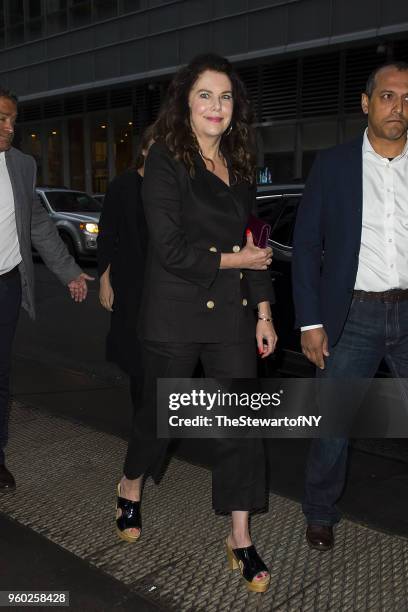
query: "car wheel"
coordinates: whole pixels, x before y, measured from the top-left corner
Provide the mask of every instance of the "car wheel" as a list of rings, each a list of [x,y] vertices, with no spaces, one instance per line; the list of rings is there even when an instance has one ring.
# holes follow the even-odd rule
[[[67,233],[61,231],[60,236],[62,240],[66,246],[69,253],[75,259],[77,259],[77,255],[74,243],[72,239]]]

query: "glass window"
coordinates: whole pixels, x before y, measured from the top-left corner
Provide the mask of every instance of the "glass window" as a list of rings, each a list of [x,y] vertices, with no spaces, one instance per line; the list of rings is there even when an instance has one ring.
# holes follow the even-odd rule
[[[9,0],[8,5],[8,21],[10,26],[14,25],[19,24],[24,22],[24,4],[23,0]]]
[[[115,17],[117,14],[117,2],[114,0],[94,0],[94,14],[96,19],[99,20],[106,19],[111,17]]]
[[[46,196],[53,210],[57,212],[100,212],[102,209],[102,205],[87,194],[82,192],[60,191],[47,191]]]
[[[126,13],[136,11],[140,9],[141,8],[141,4],[140,0],[122,0],[122,4],[121,11],[122,13]]]
[[[281,208],[281,213],[272,228],[271,235],[272,240],[282,245],[288,246],[292,246],[293,242],[293,235],[297,209],[300,201],[300,196],[284,197]]]
[[[47,7],[47,33],[51,34],[61,32],[67,30],[67,5],[66,0],[47,0],[46,9]]]
[[[268,223],[273,227],[278,219],[282,211],[284,204],[284,200],[281,194],[277,195],[269,195],[264,192],[258,192],[257,197],[257,210],[258,216]]]
[[[37,19],[35,20],[31,20],[27,25],[27,38],[30,40],[34,40],[42,37],[42,19]]]
[[[26,32],[28,40],[33,40],[42,37],[42,0],[29,0],[26,6],[28,11],[27,26]]]
[[[88,0],[71,0],[72,4],[70,10],[70,23],[71,27],[80,27],[89,24],[91,21],[92,10],[91,9],[91,2]]]
[[[36,162],[37,166],[37,184],[40,185],[43,183],[42,153],[41,133],[39,127],[38,130],[35,126],[33,127],[27,127],[22,129],[23,135],[23,145],[22,149],[24,152],[33,156]]]
[[[294,175],[294,152],[290,152],[268,153],[270,152],[264,154],[264,165],[269,168],[270,175],[274,184],[285,183],[293,181]]]
[[[42,0],[29,0],[28,5],[28,15],[29,19],[34,19],[42,16]]]
[[[24,25],[22,24],[8,28],[7,33],[7,42],[8,46],[18,45],[24,43],[25,39],[24,34]]]
[[[46,0],[47,15],[48,14],[64,10],[66,10],[67,6],[67,0]]]
[[[68,125],[69,145],[70,179],[70,185],[72,189],[85,190],[85,174],[84,151],[84,135],[83,120],[80,118],[69,119]]]
[[[96,193],[105,193],[106,191],[109,179],[108,174],[108,162],[107,139],[107,121],[99,120],[95,120],[90,130],[91,150],[92,184],[92,191]]]
[[[115,120],[114,135],[114,149],[115,169],[117,175],[121,174],[130,167],[133,157],[133,136],[132,138],[133,123],[130,117],[120,120]]]
[[[58,125],[47,129],[47,146],[48,180],[48,184],[54,186],[63,186],[63,167],[62,144],[62,136],[59,123]]]

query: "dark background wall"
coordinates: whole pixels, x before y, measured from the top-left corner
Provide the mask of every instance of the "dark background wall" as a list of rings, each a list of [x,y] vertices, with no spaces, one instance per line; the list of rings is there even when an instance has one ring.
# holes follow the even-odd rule
[[[134,0],[2,0],[0,4],[0,44],[4,46],[0,54],[0,81],[19,92],[22,100],[34,99],[68,91],[72,92],[88,88],[153,78],[173,72],[178,65],[187,61],[196,53],[210,49],[230,57],[236,61],[252,61],[324,47],[333,47],[353,41],[375,39],[408,31],[408,2],[403,0]]]

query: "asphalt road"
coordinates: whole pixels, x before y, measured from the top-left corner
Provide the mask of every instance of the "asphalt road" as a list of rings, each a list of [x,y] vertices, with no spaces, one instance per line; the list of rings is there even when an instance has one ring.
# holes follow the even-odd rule
[[[95,281],[89,283],[89,293],[85,302],[78,304],[73,302],[68,291],[38,258],[35,263],[37,317],[35,322],[31,321],[25,311],[22,309],[14,345],[14,354],[32,358],[40,362],[51,363],[111,379],[121,378],[121,373],[114,365],[106,363],[104,356],[105,337],[109,324],[109,314],[100,305],[98,299],[98,285],[96,264],[92,263],[82,265],[84,271],[95,277]]]

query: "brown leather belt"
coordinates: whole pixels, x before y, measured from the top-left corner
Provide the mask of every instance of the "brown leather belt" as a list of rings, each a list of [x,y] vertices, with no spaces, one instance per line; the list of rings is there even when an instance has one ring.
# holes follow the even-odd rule
[[[5,273],[0,275],[0,280],[6,280],[18,274],[18,266],[17,266]]]
[[[368,292],[360,290],[353,290],[353,297],[357,297],[360,301],[379,301],[391,303],[408,300],[408,289],[393,289],[388,291],[380,292]]]

